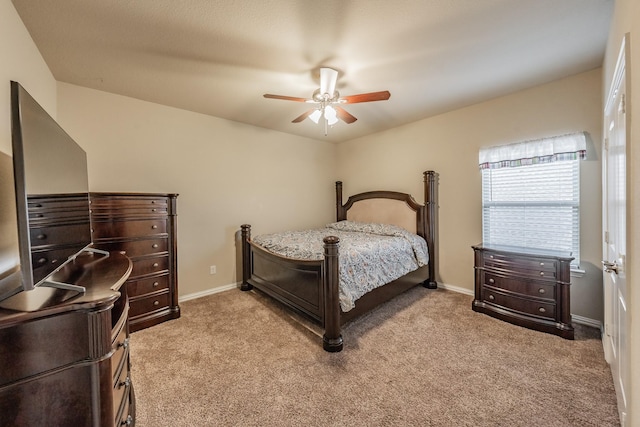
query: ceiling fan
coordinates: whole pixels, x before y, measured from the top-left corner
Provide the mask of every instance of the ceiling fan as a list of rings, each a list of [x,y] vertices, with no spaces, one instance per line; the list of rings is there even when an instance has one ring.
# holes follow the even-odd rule
[[[328,132],[328,126],[332,126],[337,123],[339,119],[348,124],[355,122],[358,119],[339,105],[342,104],[348,104],[377,101],[386,100],[390,99],[390,92],[386,91],[374,92],[341,97],[338,91],[335,90],[338,75],[338,71],[330,68],[320,68],[320,88],[313,92],[311,99],[279,95],[264,94],[265,98],[286,100],[300,102],[317,104],[317,106],[311,109],[292,120],[292,123],[299,123],[308,117],[317,124],[322,117],[325,128],[325,137]]]

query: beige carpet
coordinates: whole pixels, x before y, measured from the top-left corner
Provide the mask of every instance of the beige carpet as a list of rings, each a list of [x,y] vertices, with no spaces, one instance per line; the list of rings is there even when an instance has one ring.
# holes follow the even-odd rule
[[[596,426],[619,426],[611,374],[605,362],[598,331],[578,326],[575,342],[514,326],[471,311],[471,297],[443,290],[430,291],[419,286],[343,328],[345,347],[341,353],[324,353],[318,332],[259,293],[234,290],[182,303],[182,318],[131,334],[132,375],[137,397],[137,427],[186,426]]]

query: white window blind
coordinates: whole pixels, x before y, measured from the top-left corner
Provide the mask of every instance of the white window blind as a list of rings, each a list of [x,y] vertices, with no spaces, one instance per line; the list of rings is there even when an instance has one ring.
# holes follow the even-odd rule
[[[514,167],[491,169],[482,169],[483,235],[483,243],[516,246],[537,249],[558,250],[570,252],[574,259],[572,266],[577,268],[580,258],[579,202],[580,198],[579,171],[579,160],[568,160]]]

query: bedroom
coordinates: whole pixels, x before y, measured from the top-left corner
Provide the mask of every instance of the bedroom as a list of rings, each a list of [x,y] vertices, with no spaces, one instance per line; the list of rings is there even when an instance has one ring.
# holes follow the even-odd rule
[[[79,86],[56,81],[10,2],[2,5],[3,61],[0,73],[5,80],[20,80],[89,153],[92,191],[178,192],[180,295],[185,298],[207,294],[212,290],[230,289],[237,282],[235,234],[242,223],[250,222],[254,229],[268,232],[326,223],[333,219],[333,180],[343,180],[348,194],[381,187],[399,188],[412,194],[421,194],[421,172],[430,168],[440,172],[441,237],[439,272],[442,283],[471,293],[473,288],[473,253],[470,246],[481,241],[480,180],[476,162],[479,147],[504,141],[511,142],[571,130],[585,130],[591,135],[597,152],[602,131],[602,91],[610,78],[623,32],[638,32],[638,11],[633,0],[617,2],[604,66],[399,127],[339,144],[286,134]],[[572,306],[575,315],[602,322],[601,288],[600,263],[600,161],[583,162],[582,185],[584,190],[582,229],[593,231],[583,236],[584,256],[589,269],[583,277],[575,278]],[[1,149],[10,147],[9,111],[6,102],[0,105]],[[4,99],[8,99],[8,85],[0,87]],[[632,44],[632,60],[637,63],[637,49]],[[632,341],[637,349],[637,331],[632,330]],[[210,265],[217,265],[217,274],[209,274]],[[634,83],[638,81],[638,73],[631,75]],[[281,212],[296,212],[287,217]],[[632,307],[639,306],[634,298]]]

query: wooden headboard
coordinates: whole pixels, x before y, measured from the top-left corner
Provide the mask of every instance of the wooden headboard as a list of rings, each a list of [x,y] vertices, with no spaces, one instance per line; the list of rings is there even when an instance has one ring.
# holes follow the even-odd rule
[[[400,226],[423,237],[426,241],[428,246],[430,259],[430,268],[434,268],[436,256],[437,226],[437,194],[438,174],[433,171],[425,171],[423,175],[424,179],[424,205],[417,203],[410,194],[391,191],[373,191],[361,193],[350,196],[345,204],[342,203],[342,181],[336,181],[336,215],[337,221],[346,220],[390,224]],[[435,280],[435,271],[430,274],[432,280]]]

